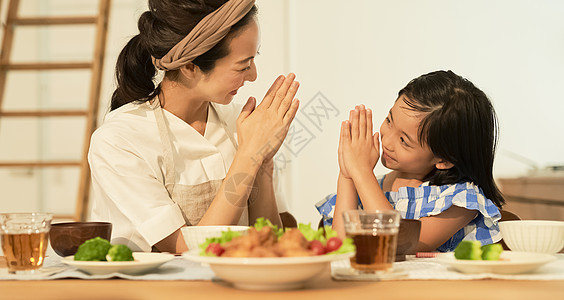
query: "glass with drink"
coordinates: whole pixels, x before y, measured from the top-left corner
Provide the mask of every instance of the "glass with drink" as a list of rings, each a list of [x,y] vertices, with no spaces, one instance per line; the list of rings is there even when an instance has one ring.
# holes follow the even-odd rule
[[[2,248],[6,260],[9,273],[14,274],[34,274],[42,266],[48,244],[48,235],[52,218],[52,214],[44,213],[10,213],[6,214],[0,214],[0,232]]]
[[[353,210],[343,212],[345,230],[347,237],[352,239],[356,247],[356,255],[350,258],[351,267],[362,273],[373,273],[381,271],[385,271],[390,270],[395,259],[400,219],[400,213],[394,210],[380,211],[373,211]]]

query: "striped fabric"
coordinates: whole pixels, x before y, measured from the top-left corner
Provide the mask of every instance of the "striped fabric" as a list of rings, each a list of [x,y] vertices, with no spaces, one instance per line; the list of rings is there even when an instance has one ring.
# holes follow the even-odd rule
[[[385,195],[394,208],[400,212],[403,219],[418,219],[424,217],[437,215],[454,205],[479,212],[476,218],[457,232],[436,250],[443,252],[453,251],[461,240],[478,240],[484,245],[498,242],[501,238],[498,223],[501,217],[500,211],[491,200],[486,198],[481,189],[472,183],[468,182],[438,186],[430,186],[427,182],[418,187],[402,187],[396,192],[386,192]],[[315,205],[322,216],[325,225],[332,225],[334,211],[336,200],[336,194],[330,194]],[[362,210],[362,205],[359,198],[357,207]],[[377,179],[382,184],[383,176]]]

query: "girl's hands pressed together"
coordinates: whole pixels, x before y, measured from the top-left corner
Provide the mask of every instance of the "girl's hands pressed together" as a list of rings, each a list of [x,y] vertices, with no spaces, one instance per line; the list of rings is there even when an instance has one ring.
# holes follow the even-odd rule
[[[255,162],[260,163],[271,160],[280,147],[289,129],[290,125],[296,114],[299,106],[299,100],[294,99],[300,84],[295,80],[295,74],[290,73],[287,77],[281,76],[277,78],[266,94],[262,102],[255,109],[256,99],[251,97],[244,106],[240,115],[237,120],[237,128],[238,134],[239,150],[251,156]]]
[[[340,171],[340,175],[347,179],[351,179],[351,177],[346,167],[346,165],[344,159],[344,138],[343,138],[345,131],[351,132],[347,124],[348,121],[343,121],[341,125],[341,131],[339,140],[338,153],[338,162]]]
[[[355,106],[355,110],[351,110],[348,122],[344,121],[341,127],[341,133],[339,145],[339,163],[343,176],[347,178],[353,178],[357,176],[362,176],[362,174],[372,173],[375,166],[379,159],[380,154],[379,147],[379,133],[373,133],[372,111],[365,109],[364,105]]]
[[[342,212],[349,210],[358,208],[358,200],[359,198],[365,210],[382,210],[393,209],[381,189],[373,172],[375,166],[379,159],[380,152],[379,133],[373,133],[372,111],[365,109],[364,105],[360,105],[350,112],[349,120],[344,121],[341,126],[341,129],[338,152],[338,157],[340,172],[337,184],[337,192],[333,223],[333,227],[341,237],[345,237],[344,223]]]

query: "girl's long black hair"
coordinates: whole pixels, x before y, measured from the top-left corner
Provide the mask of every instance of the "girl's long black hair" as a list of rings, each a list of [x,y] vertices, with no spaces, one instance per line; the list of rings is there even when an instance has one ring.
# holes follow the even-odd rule
[[[429,146],[434,155],[451,163],[455,166],[446,170],[435,169],[425,178],[433,185],[440,185],[464,182],[472,182],[482,189],[486,197],[493,201],[500,209],[505,202],[493,178],[493,165],[496,148],[498,132],[498,124],[495,111],[487,95],[468,80],[450,71],[436,71],[421,76],[410,81],[399,93],[398,98],[404,95],[406,104],[415,111],[426,113],[421,122],[418,133],[420,142]]]
[[[153,65],[151,56],[161,58],[193,29],[201,19],[224,4],[228,0],[149,0],[149,10],[144,12],[139,18],[138,23],[139,34],[133,37],[124,47],[118,57],[115,71],[116,75],[117,87],[112,96],[110,109],[113,110],[133,101],[148,101],[160,93],[160,86],[155,86],[154,79],[158,71]],[[257,14],[257,9],[255,5],[240,21],[232,26],[228,35],[212,48],[192,61],[197,66],[205,73],[210,72],[215,66],[215,62],[229,54],[229,42],[239,30],[249,23]],[[178,75],[178,70],[166,71],[165,76],[174,81]]]

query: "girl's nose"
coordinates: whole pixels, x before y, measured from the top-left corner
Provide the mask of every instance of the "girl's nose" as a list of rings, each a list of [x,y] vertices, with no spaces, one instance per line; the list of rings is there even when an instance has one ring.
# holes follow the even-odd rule
[[[387,134],[382,134],[382,132],[380,133],[381,137],[381,145],[383,149],[389,152],[393,152],[393,150],[391,147],[391,143],[389,143],[389,135]]]

